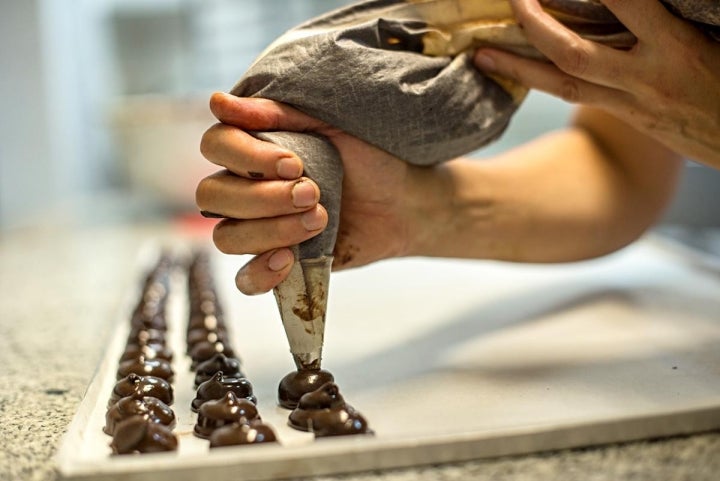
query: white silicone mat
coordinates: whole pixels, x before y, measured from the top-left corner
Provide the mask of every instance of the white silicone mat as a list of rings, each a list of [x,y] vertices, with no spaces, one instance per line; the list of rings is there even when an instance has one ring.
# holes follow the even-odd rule
[[[278,380],[293,367],[272,295],[248,298],[234,291],[234,273],[247,259],[214,254],[212,258],[234,343],[258,397],[260,415],[276,429],[281,444],[208,450],[208,443],[191,436],[195,418],[188,408],[194,392],[186,358],[176,360],[175,402],[180,446],[178,453],[110,457],[109,437],[102,433],[107,399],[115,382],[115,369],[126,338],[128,310],[120,315],[118,331],[59,450],[58,465],[63,479],[182,481],[201,478],[219,481],[266,480],[465,460],[689,433],[720,428],[720,271],[718,264],[650,239],[602,260],[562,266],[532,266],[438,260],[396,260],[332,276],[324,365],[333,372],[345,398],[368,418],[376,436],[318,439],[285,426],[288,412],[274,406]],[[184,352],[185,305],[182,291],[173,302],[169,320],[176,329],[171,337],[176,355]]]

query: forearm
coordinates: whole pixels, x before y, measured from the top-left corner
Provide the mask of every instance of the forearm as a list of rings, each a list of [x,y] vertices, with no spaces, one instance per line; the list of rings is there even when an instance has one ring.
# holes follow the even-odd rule
[[[681,162],[676,156],[641,134],[628,135],[627,126],[610,121],[602,114],[584,109],[569,129],[546,136],[494,159],[483,161],[457,160],[439,168],[437,173],[418,173],[410,188],[419,191],[429,188],[430,181],[440,186],[441,195],[422,202],[436,202],[431,206],[426,204],[419,207],[429,221],[416,228],[415,243],[409,246],[408,255],[474,258],[526,262],[558,262],[579,260],[607,254],[632,242],[657,220],[672,195]]]

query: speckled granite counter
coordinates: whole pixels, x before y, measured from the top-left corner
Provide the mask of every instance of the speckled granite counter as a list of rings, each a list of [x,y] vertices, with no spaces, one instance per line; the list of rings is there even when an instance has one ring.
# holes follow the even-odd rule
[[[110,336],[112,320],[119,307],[123,292],[137,277],[133,261],[147,238],[160,239],[174,235],[170,229],[159,227],[113,227],[69,233],[64,231],[26,231],[0,237],[0,302],[4,315],[0,323],[0,364],[4,372],[0,378],[0,480],[55,480],[53,456],[63,433],[74,414],[103,352],[103,340]],[[716,480],[720,471],[720,432],[691,437],[495,460],[323,479],[370,480],[412,480],[464,479],[523,480],[547,479],[560,480]]]

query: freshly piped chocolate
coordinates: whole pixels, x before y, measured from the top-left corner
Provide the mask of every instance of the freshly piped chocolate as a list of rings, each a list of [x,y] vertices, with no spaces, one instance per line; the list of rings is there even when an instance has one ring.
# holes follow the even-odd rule
[[[137,328],[131,328],[130,332],[127,339],[126,345],[136,345],[157,344],[166,345],[166,334],[164,330]]]
[[[113,439],[110,445],[114,454],[120,454],[153,453],[173,451],[177,450],[178,446],[178,442],[177,438],[169,428],[161,424],[153,422],[148,415],[136,415],[130,417],[118,424],[114,434]]]
[[[230,377],[224,376],[223,372],[219,371],[210,379],[204,382],[198,387],[195,398],[190,405],[193,412],[197,412],[202,405],[206,402],[223,398],[228,392],[232,392],[238,398],[242,398],[246,399],[256,405],[257,400],[253,393],[253,387],[249,380],[243,377]]]
[[[143,356],[147,359],[163,359],[171,363],[174,353],[170,348],[162,344],[128,344],[121,357],[119,362],[135,359],[139,356]]]
[[[152,376],[162,378],[169,382],[173,380],[174,376],[174,372],[169,362],[162,359],[147,359],[141,355],[136,358],[121,362],[117,372],[117,379],[121,379],[133,373],[143,376]]]
[[[228,392],[220,399],[204,403],[199,409],[197,422],[194,428],[194,432],[196,436],[206,439],[217,429],[233,423],[247,423],[260,418],[256,406],[251,402],[246,399],[237,398],[234,393]]]
[[[210,435],[209,439],[211,448],[215,448],[229,446],[245,445],[277,442],[276,434],[270,426],[259,421],[254,421],[250,423],[235,423],[218,428]]]
[[[216,307],[211,309],[205,309],[205,311],[191,314],[187,329],[188,331],[199,328],[204,328],[210,330],[214,330],[225,327],[225,323],[221,315],[215,310],[220,309]]]
[[[281,381],[278,388],[278,401],[280,406],[287,409],[295,409],[301,397],[305,394],[316,390],[328,382],[334,382],[334,377],[329,371],[323,370],[298,370],[287,374]]]
[[[372,434],[364,417],[345,402],[336,384],[329,382],[312,392],[302,396],[297,407],[289,416],[288,424],[298,430],[311,432],[317,437],[335,436],[361,434]]]
[[[220,327],[212,330],[204,328],[195,328],[187,332],[186,340],[188,348],[188,355],[194,346],[199,343],[204,341],[213,342],[221,342],[226,343],[228,342],[227,335],[227,331],[223,328]]]
[[[154,329],[163,331],[167,330],[167,323],[165,317],[164,306],[163,308],[152,306],[154,307],[145,307],[142,311],[135,314],[132,316],[130,325],[133,329]]]
[[[132,373],[127,376],[116,383],[109,401],[108,407],[110,407],[121,399],[132,395],[139,391],[143,396],[156,398],[168,405],[172,405],[174,401],[174,395],[172,386],[166,380],[152,376],[142,376]]]
[[[106,434],[113,435],[118,424],[129,417],[137,415],[148,415],[151,422],[162,424],[172,429],[176,423],[175,414],[168,405],[156,398],[143,396],[142,393],[136,392],[129,396],[121,399],[107,410],[106,417],[106,424],[103,430]]]
[[[223,372],[226,377],[245,377],[241,370],[241,364],[239,360],[235,358],[228,357],[221,353],[218,353],[208,360],[198,365],[196,369],[195,384],[196,388],[204,382],[212,378],[217,372]]]
[[[234,349],[226,343],[218,341],[214,342],[208,341],[203,341],[194,345],[190,353],[192,361],[191,369],[196,369],[198,365],[212,358],[217,354],[221,353],[225,355],[226,357],[231,358],[235,357]]]

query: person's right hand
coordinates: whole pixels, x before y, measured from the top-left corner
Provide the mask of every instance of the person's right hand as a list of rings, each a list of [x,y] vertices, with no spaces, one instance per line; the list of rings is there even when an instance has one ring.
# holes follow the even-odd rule
[[[345,170],[340,224],[334,263],[336,269],[360,266],[381,259],[412,254],[418,242],[425,240],[421,230],[427,214],[424,206],[440,193],[437,189],[426,189],[424,183],[437,181],[437,177],[428,174],[433,170],[414,167],[346,133],[283,104],[263,99],[241,98],[216,92],[211,98],[210,108],[220,122],[211,127],[202,138],[201,151],[207,159],[225,169],[201,181],[197,189],[196,198],[199,209],[226,217],[214,230],[214,242],[221,251],[228,254],[252,254],[256,256],[239,271],[235,282],[244,294],[259,294],[272,289],[288,275],[294,257],[289,247],[318,235],[327,224],[327,212],[318,202],[320,189],[313,181],[302,176],[302,162],[296,155],[278,146],[251,136],[247,131],[284,131],[315,132],[328,138],[340,152]]]

